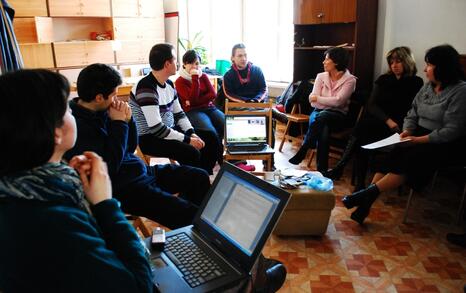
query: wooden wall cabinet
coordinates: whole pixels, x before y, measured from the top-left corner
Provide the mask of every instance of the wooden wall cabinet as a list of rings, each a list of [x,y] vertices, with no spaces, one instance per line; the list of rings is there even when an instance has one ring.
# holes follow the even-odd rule
[[[121,49],[116,52],[116,63],[120,64],[135,63],[148,63],[148,55],[153,45],[164,42],[165,38],[164,24],[164,20],[162,17],[150,18],[143,18],[117,17],[113,19],[114,31],[114,39],[121,42]]]
[[[109,0],[48,0],[50,16],[80,16],[103,17],[110,17],[111,15],[110,4]]]
[[[76,41],[74,42],[54,42],[53,44],[55,56],[56,67],[74,67],[85,66],[94,63],[101,63],[114,64],[114,55],[112,49],[111,41]]]
[[[356,4],[357,0],[294,0],[294,24],[312,24],[335,23],[355,22],[356,18]]]
[[[137,65],[148,63],[149,51],[154,44],[164,42],[165,38],[163,0],[10,0],[16,11],[16,17],[14,21],[14,27],[26,68],[53,68],[57,70],[76,70],[89,64],[99,62],[118,66],[122,64],[126,66]],[[111,31],[113,41],[121,43],[121,47],[118,51],[118,44],[112,46],[112,41],[90,41],[90,32],[106,32]],[[42,17],[49,13],[51,17]]]
[[[46,44],[19,44],[19,45],[25,68],[53,68],[55,67],[54,63],[52,47],[51,42]]]
[[[139,12],[141,17],[160,17],[160,11],[163,11],[164,6],[163,5],[163,0],[139,0]]]
[[[52,19],[48,17],[28,17],[26,18],[14,18],[13,24],[15,35],[17,39],[18,43],[49,43],[53,41],[53,34]]]
[[[149,40],[127,40],[125,41],[121,41],[122,46],[120,51],[116,51],[116,62],[120,64],[137,63],[148,63],[148,58],[151,47],[156,44]]]
[[[160,17],[160,11],[163,11],[163,0],[112,0],[112,11],[114,17]]]
[[[114,32],[114,36],[115,40],[123,40],[146,39],[155,39],[163,41],[165,38],[164,23],[164,19],[160,17],[156,18],[113,18]]]
[[[313,78],[324,69],[322,63],[325,52],[328,48],[346,43],[346,48],[350,53],[351,58],[348,70],[358,78],[357,85],[358,89],[370,90],[372,88],[377,22],[378,0],[294,0],[294,13],[295,25],[293,81],[296,81]],[[331,14],[334,22],[311,22],[312,16],[306,15],[315,7],[322,7],[324,1],[328,7],[332,2],[334,6],[325,11],[335,10]],[[355,15],[354,21],[343,21],[349,15]],[[353,7],[353,11],[348,11],[348,7]],[[338,10],[346,10],[341,12]]]
[[[48,16],[47,9],[47,1],[45,0],[10,0],[8,1],[11,7],[14,7],[15,11],[15,17],[21,17],[44,16]]]

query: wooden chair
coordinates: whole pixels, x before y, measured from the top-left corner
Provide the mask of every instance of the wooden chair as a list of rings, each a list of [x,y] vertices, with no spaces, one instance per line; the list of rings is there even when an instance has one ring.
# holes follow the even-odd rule
[[[273,105],[270,101],[266,103],[243,103],[231,102],[227,99],[225,99],[225,115],[260,116],[265,116],[267,120],[267,142],[271,147],[272,139],[272,109]],[[267,162],[266,169],[271,171],[274,152],[260,153],[236,154],[231,154],[225,149],[224,156],[224,160],[263,160]],[[240,108],[248,108],[243,110]]]
[[[462,176],[463,191],[460,200],[459,206],[456,215],[456,223],[458,226],[461,222],[462,217],[464,212],[466,195],[466,166],[458,166],[454,167],[447,167],[444,169],[436,170],[432,179],[432,184],[430,188],[429,187],[429,192],[432,193],[436,182],[437,177],[439,172],[449,170],[447,171],[458,173]],[[415,192],[413,188],[410,188],[410,190],[403,218],[403,223],[407,223],[408,214]]]
[[[289,140],[293,141],[297,140],[302,141],[304,133],[303,132],[303,123],[309,123],[309,115],[303,114],[301,114],[301,104],[297,103],[293,105],[291,113],[287,114],[286,113],[288,120],[284,133],[283,138],[281,142],[279,147],[279,151],[282,152],[283,144],[284,146],[285,141]],[[296,137],[288,135],[289,131],[291,127],[292,123],[298,123],[300,127],[300,136]]]
[[[150,237],[152,234],[151,229],[148,227],[146,225],[142,219],[142,218],[138,216],[128,215],[127,213],[126,217],[128,221],[130,221],[135,229],[140,231],[145,238]]]
[[[139,158],[145,162],[147,166],[150,166],[150,162],[151,158],[156,158],[154,157],[143,153],[139,146],[139,144],[136,149],[135,153]],[[170,163],[173,164],[177,164],[177,161],[173,160],[174,159],[169,159]]]

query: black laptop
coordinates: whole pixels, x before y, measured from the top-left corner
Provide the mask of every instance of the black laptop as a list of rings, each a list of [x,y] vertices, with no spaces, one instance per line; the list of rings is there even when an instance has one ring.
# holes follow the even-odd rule
[[[167,232],[165,248],[162,253],[152,255],[152,262],[154,269],[154,278],[160,292],[203,292],[220,291],[238,284],[248,276],[266,241],[273,230],[285,207],[290,197],[289,193],[258,178],[228,163],[224,163],[196,216],[193,225]]]
[[[225,117],[225,136],[226,146],[228,153],[233,154],[258,153],[263,152],[274,151],[268,147],[267,140],[267,130],[266,117],[264,116],[227,115]]]

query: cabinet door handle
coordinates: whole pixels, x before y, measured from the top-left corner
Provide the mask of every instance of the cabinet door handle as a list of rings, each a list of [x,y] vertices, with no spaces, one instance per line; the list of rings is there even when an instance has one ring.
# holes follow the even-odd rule
[[[317,14],[317,18],[322,18],[326,15],[322,12]]]

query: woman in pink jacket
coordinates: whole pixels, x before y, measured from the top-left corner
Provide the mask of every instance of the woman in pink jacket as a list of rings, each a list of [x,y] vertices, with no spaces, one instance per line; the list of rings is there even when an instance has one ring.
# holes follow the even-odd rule
[[[309,128],[307,132],[302,145],[298,152],[288,162],[298,165],[305,157],[308,150],[317,148],[317,170],[325,175],[328,169],[329,135],[331,131],[337,131],[344,127],[350,101],[350,96],[355,91],[356,79],[347,69],[349,61],[349,52],[342,48],[336,47],[328,50],[324,53],[325,58],[323,62],[324,72],[318,74],[316,78],[313,90],[309,97],[309,101],[314,109],[310,116]]]

